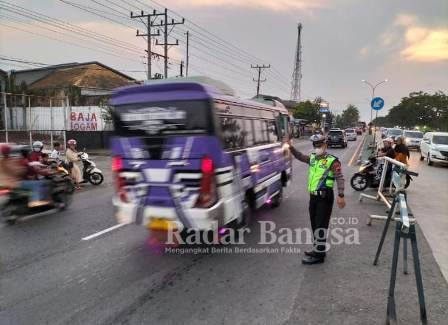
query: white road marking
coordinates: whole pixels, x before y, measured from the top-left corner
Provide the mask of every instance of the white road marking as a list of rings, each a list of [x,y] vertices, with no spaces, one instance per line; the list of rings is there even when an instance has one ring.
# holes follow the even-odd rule
[[[348,166],[352,166],[353,163],[356,158],[359,154],[359,151],[361,147],[364,142],[364,139],[365,135],[361,140],[356,149],[351,159],[348,164]]]
[[[104,234],[114,230],[122,227],[127,225],[129,224],[123,223],[122,224],[118,224],[111,227],[98,232],[91,235],[87,236],[81,239],[85,241],[93,239]]]

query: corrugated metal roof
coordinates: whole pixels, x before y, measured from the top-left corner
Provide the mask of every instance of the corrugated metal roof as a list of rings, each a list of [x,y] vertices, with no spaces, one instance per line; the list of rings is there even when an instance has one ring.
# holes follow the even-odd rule
[[[92,62],[75,66],[63,67],[57,69],[53,72],[29,85],[29,89],[46,89],[63,88],[71,86],[76,86],[82,88],[111,89],[123,86],[128,85],[134,81],[134,79],[106,66],[96,62]]]

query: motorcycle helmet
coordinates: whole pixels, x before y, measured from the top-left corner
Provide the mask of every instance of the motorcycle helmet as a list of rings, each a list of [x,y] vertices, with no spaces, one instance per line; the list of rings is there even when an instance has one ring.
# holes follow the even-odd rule
[[[310,141],[312,141],[313,147],[319,146],[326,143],[327,140],[325,136],[321,134],[315,134],[310,137]]]
[[[35,141],[32,145],[32,147],[33,151],[37,152],[41,152],[44,146],[42,142],[40,141]]]
[[[71,139],[67,141],[67,144],[70,145],[76,145],[77,143],[78,142],[74,139]]]
[[[10,155],[11,151],[11,147],[10,145],[6,143],[2,143],[1,145],[0,143],[0,151],[3,157],[6,158]]]

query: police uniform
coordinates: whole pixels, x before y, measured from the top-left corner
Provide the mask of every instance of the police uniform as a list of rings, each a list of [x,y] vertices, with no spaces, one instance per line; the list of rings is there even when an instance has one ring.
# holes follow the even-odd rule
[[[309,165],[308,188],[310,195],[309,211],[312,231],[313,231],[313,251],[315,256],[325,257],[326,245],[326,236],[325,232],[328,228],[334,201],[334,196],[333,187],[335,179],[334,178],[334,173],[331,169],[333,164],[337,159],[336,157],[329,154],[319,159],[316,158],[316,154],[314,153],[310,155]],[[316,237],[316,230],[319,229],[319,230]]]
[[[326,237],[334,201],[334,193],[333,189],[335,182],[337,183],[338,195],[344,198],[344,179],[341,170],[341,165],[337,157],[325,152],[319,156],[315,153],[307,155],[301,153],[291,146],[291,153],[299,160],[305,163],[309,164],[308,187],[308,191],[310,195],[309,208],[311,227],[313,234],[313,251],[304,252],[306,256],[303,260],[303,264],[308,264],[323,263],[326,255]]]

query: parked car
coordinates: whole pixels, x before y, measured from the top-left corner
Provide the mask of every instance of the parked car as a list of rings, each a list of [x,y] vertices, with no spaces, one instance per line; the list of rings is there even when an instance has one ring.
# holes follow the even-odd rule
[[[340,129],[330,129],[330,130],[327,135],[327,139],[328,147],[336,146],[340,146],[344,148],[347,147],[347,139],[344,131]]]
[[[426,159],[428,165],[432,165],[434,163],[432,162],[448,163],[448,132],[427,132],[424,136],[420,146],[420,154],[421,152],[420,160]]]
[[[387,130],[386,137],[387,138],[391,138],[395,141],[397,137],[399,137],[403,135],[403,130],[396,128],[390,128]]]
[[[350,128],[349,129],[345,129],[345,131],[346,137],[348,141],[356,141],[357,139],[357,134],[355,130],[356,129]]]
[[[420,150],[420,145],[421,141],[423,138],[423,133],[419,131],[409,130],[404,130],[403,134],[405,143],[406,145],[409,149],[413,148],[419,150]]]

